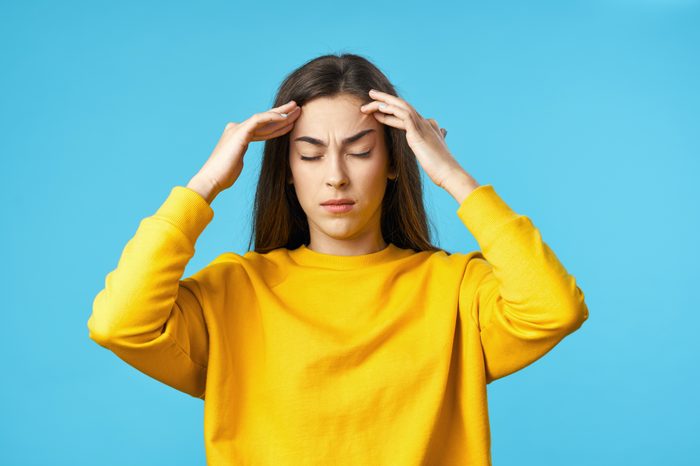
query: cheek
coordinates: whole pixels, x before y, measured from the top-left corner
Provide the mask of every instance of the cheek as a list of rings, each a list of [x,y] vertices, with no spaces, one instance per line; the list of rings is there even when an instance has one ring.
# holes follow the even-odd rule
[[[302,167],[292,169],[293,183],[293,187],[296,193],[297,198],[302,206],[306,206],[317,202],[317,188],[319,182],[311,171]]]
[[[308,168],[301,162],[297,159],[291,159],[289,166],[290,173],[296,183],[297,179],[298,180],[308,179],[309,175]]]
[[[363,168],[361,176],[363,183],[366,187],[375,191],[384,189],[386,182],[386,171],[384,162],[376,162],[378,163],[369,164]]]

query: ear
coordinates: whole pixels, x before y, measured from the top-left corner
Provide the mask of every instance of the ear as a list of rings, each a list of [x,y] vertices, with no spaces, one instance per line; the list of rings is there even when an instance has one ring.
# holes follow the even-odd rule
[[[393,180],[397,179],[397,175],[395,167],[390,167],[388,173],[388,179]]]

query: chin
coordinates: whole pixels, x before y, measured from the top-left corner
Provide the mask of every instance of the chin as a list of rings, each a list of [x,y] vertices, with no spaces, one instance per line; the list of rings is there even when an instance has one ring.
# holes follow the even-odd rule
[[[351,227],[345,228],[340,227],[338,228],[323,228],[322,232],[327,236],[337,240],[345,240],[350,239],[356,236],[359,231]]]
[[[337,240],[346,240],[356,237],[360,230],[359,226],[355,222],[345,218],[340,217],[336,218],[325,218],[315,222],[316,229],[324,235]]]

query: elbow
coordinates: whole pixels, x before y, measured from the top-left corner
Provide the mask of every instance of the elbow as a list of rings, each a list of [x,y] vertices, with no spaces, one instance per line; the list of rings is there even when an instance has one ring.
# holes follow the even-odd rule
[[[125,307],[116,305],[110,300],[106,299],[104,290],[96,296],[93,302],[92,312],[87,322],[88,335],[91,340],[108,349],[124,337],[122,326],[118,323],[124,320],[124,312],[120,310]]]
[[[107,310],[104,297],[106,290],[101,290],[95,297],[93,301],[91,314],[88,319],[87,324],[89,338],[100,345],[106,347],[108,343],[110,330],[110,319],[107,317],[111,314]]]
[[[565,307],[566,311],[564,314],[563,327],[567,333],[573,332],[580,328],[587,319],[588,319],[589,313],[588,307],[585,301],[583,293],[578,286],[576,286],[574,295],[568,299],[568,303]]]
[[[565,321],[564,326],[566,333],[571,333],[579,329],[588,318],[588,310],[587,306],[584,301],[577,307],[572,308],[568,315],[568,319]]]
[[[100,322],[96,316],[94,312],[87,321],[88,335],[91,340],[99,344],[100,346],[107,347],[109,343],[110,338],[110,334],[107,326]]]

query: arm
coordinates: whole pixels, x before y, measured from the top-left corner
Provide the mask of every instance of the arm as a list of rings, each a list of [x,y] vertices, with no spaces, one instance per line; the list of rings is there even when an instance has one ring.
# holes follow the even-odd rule
[[[205,198],[193,189],[175,185],[168,197],[155,214],[142,220],[135,234],[124,248],[116,269],[108,273],[104,287],[94,299],[92,313],[87,323],[90,338],[142,372],[172,387],[196,397],[203,398],[208,358],[208,335],[203,309],[205,303],[202,291],[195,276],[181,280],[185,268],[195,251],[195,241],[214,216],[213,210]]]
[[[517,214],[499,197],[491,185],[484,185],[474,188],[462,186],[460,192],[467,192],[456,213],[474,236],[481,248],[481,253],[474,254],[468,261],[460,291],[460,306],[466,307],[479,331],[485,359],[487,383],[522,369],[544,355],[566,336],[579,328],[589,316],[583,293],[542,238],[539,231],[526,216]]]
[[[583,294],[575,282],[542,239],[539,232],[528,218],[512,211],[495,192],[491,185],[480,186],[461,166],[446,145],[443,131],[435,119],[427,119],[420,115],[412,105],[395,95],[370,89],[369,94],[373,101],[360,107],[361,112],[373,114],[381,123],[405,130],[407,142],[422,167],[433,182],[448,191],[459,203],[458,215],[475,237],[482,250],[468,256],[465,274],[460,286],[459,307],[470,312],[470,318],[478,328],[486,365],[487,383],[521,369],[546,353],[564,337],[579,327],[589,317]]]

